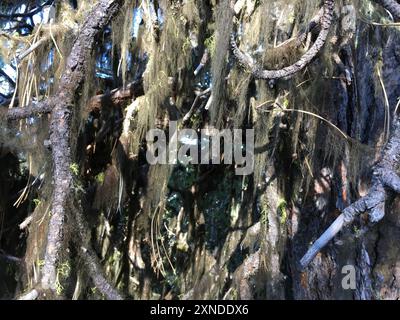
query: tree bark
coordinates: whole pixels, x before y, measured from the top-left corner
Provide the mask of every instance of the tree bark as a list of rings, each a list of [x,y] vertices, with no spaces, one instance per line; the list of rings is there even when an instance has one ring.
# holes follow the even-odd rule
[[[53,168],[53,194],[51,214],[48,230],[47,243],[42,272],[41,286],[45,290],[55,290],[57,269],[57,264],[60,258],[60,251],[63,245],[64,231],[67,203],[73,189],[73,177],[70,167],[73,162],[73,150],[71,150],[71,122],[76,104],[78,91],[81,87],[85,77],[85,73],[87,69],[87,59],[93,50],[96,39],[103,29],[119,11],[123,2],[122,0],[101,0],[93,9],[87,18],[83,25],[69,57],[66,68],[60,82],[59,87],[55,96],[55,104],[52,112],[51,125],[51,132],[50,139],[52,148]]]

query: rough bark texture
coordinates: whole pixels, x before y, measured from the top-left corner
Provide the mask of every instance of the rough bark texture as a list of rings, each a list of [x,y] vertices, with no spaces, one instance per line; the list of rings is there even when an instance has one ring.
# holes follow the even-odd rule
[[[48,100],[41,102],[38,103],[33,106],[24,107],[12,108],[6,111],[2,110],[0,111],[7,120],[19,120],[24,119],[42,114],[50,113],[52,111],[53,105],[53,104],[50,98]]]
[[[63,245],[64,225],[65,224],[67,203],[73,187],[73,178],[70,166],[73,162],[73,152],[71,148],[71,122],[76,104],[78,91],[81,87],[87,68],[87,60],[93,48],[96,41],[96,37],[120,9],[123,1],[117,1],[101,0],[94,8],[83,25],[76,41],[68,58],[67,66],[61,79],[57,93],[55,97],[55,104],[52,113],[50,142],[51,140],[53,164],[53,196],[44,266],[42,270],[42,276],[41,285],[44,290],[50,289],[55,290],[57,262],[60,256],[60,251]]]

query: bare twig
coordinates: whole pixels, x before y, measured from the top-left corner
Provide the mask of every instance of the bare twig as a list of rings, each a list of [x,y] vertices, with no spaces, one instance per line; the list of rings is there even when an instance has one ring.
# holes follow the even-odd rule
[[[21,262],[21,258],[20,258],[13,256],[3,253],[0,252],[0,258],[1,258],[10,262],[16,263],[20,263]]]
[[[385,142],[389,139],[390,129],[390,122],[391,124],[390,115],[390,105],[388,96],[386,90],[384,82],[382,78],[380,71],[378,67],[377,73],[383,92],[385,104],[385,121],[384,125],[385,131]]]
[[[183,120],[183,124],[186,124],[191,118],[196,111],[198,102],[201,98],[211,93],[211,88],[209,88],[196,95],[196,97],[193,103],[191,108],[188,113],[184,116]]]
[[[18,64],[28,56],[42,45],[46,43],[49,39],[49,37],[45,37],[36,42],[23,52],[17,57],[17,60]]]
[[[278,109],[282,112],[289,112],[306,114],[312,116],[321,120],[340,133],[347,141],[351,138],[338,127],[330,121],[323,117],[315,113],[309,111],[297,109],[286,109],[282,108],[276,103],[274,103],[274,107],[275,105],[281,108]],[[256,107],[256,110],[260,110],[261,112],[270,113],[274,111],[276,109],[270,110],[264,110],[260,108],[263,106],[270,101],[268,101],[263,103]]]

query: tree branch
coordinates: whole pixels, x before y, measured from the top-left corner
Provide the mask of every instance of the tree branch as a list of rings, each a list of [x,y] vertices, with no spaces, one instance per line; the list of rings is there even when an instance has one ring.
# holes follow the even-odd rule
[[[326,245],[332,239],[346,226],[352,223],[357,215],[369,211],[369,215],[371,222],[379,222],[384,216],[384,209],[386,200],[389,192],[400,193],[400,177],[396,174],[397,166],[400,160],[400,119],[396,115],[392,125],[392,135],[382,153],[380,161],[376,165],[373,170],[372,186],[366,196],[360,199],[345,209],[342,213],[334,222],[320,237],[310,248],[301,260],[300,265],[303,270],[307,267],[314,258]]]
[[[127,85],[126,88],[119,88],[115,89],[108,93],[98,95],[91,98],[88,104],[87,109],[89,112],[101,109],[106,102],[111,102],[115,107],[119,107],[128,101],[135,98],[144,95],[143,81],[142,77],[141,79],[133,82]]]
[[[311,19],[306,27],[300,33],[297,37],[297,46],[299,46],[307,39],[307,35],[311,32],[312,33],[314,33],[314,29],[316,35],[316,30],[319,25],[320,27],[322,16],[323,18],[324,12],[324,8],[322,7],[317,14]]]
[[[278,79],[287,78],[292,76],[306,67],[317,55],[321,50],[325,43],[333,20],[334,0],[325,0],[323,9],[324,11],[321,21],[321,30],[316,40],[313,45],[297,62],[292,65],[279,70],[264,70],[248,55],[244,53],[239,49],[233,36],[231,39],[231,44],[233,53],[238,62],[250,71],[253,76],[257,79],[271,80]]]
[[[397,1],[393,0],[374,0],[382,6],[388,11],[390,12],[390,13],[393,17],[395,21],[400,21],[400,5]]]
[[[97,289],[105,296],[107,300],[125,300],[119,293],[109,282],[105,277],[103,273],[102,269],[95,254],[84,247],[81,247],[81,251],[80,254],[83,259],[86,268],[88,273]]]
[[[91,53],[94,47],[96,37],[117,13],[122,6],[123,0],[100,0],[93,8],[83,25],[76,41],[68,58],[66,68],[62,76],[59,87],[55,96],[56,103],[52,112],[50,141],[52,145],[53,171],[53,194],[51,216],[48,229],[46,252],[45,252],[41,283],[43,289],[54,291],[56,286],[56,272],[60,251],[63,244],[64,230],[64,226],[66,214],[66,205],[73,187],[73,178],[70,170],[70,166],[72,162],[72,152],[70,143],[71,135],[71,125],[75,102],[76,95],[84,80],[87,69],[86,64],[86,59]]]
[[[19,107],[8,109],[4,108],[0,109],[0,114],[3,118],[5,117],[8,121],[20,120],[35,116],[42,114],[51,113],[53,106],[51,99],[47,99],[46,101],[40,102],[36,104],[25,107]]]
[[[106,278],[102,269],[101,265],[97,256],[91,248],[90,240],[91,238],[89,229],[87,223],[82,215],[83,209],[81,205],[82,201],[80,201],[78,207],[71,205],[70,210],[74,213],[73,216],[76,227],[77,235],[73,237],[73,241],[83,262],[85,268],[88,275],[92,280],[97,289],[105,296],[107,300],[124,300],[123,296],[111,284]]]
[[[21,13],[5,14],[0,14],[0,19],[4,19],[11,20],[19,18],[28,18],[32,17],[42,11],[44,7],[49,5],[53,4],[54,0],[47,0],[46,2],[41,5],[38,6],[33,10],[29,12],[25,13]]]

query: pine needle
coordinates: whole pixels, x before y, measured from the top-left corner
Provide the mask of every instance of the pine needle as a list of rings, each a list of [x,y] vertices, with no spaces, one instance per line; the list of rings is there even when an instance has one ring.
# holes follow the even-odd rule
[[[52,30],[52,23],[50,23],[49,28],[50,36],[59,55],[61,59],[62,60],[63,60],[63,56],[61,52],[54,36]]]

